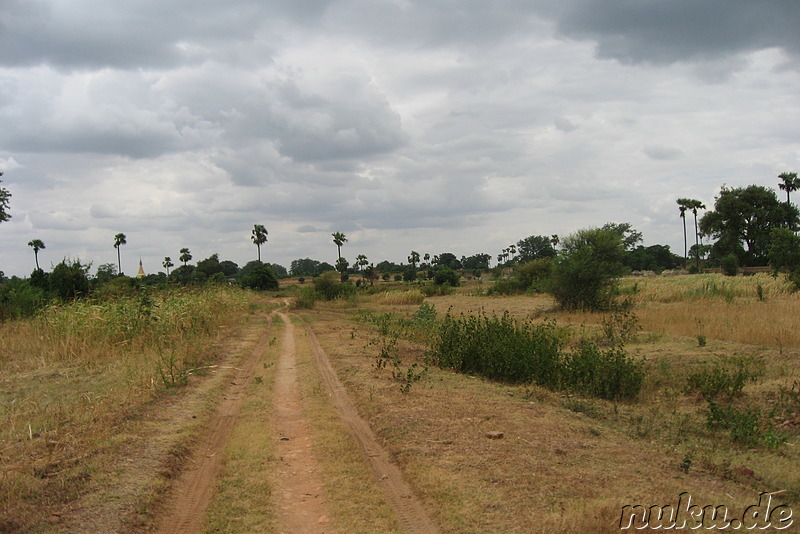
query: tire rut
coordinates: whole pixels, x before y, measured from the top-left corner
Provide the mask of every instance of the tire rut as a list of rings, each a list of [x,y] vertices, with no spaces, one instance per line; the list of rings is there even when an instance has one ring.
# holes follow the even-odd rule
[[[246,388],[253,375],[256,364],[268,348],[269,327],[261,336],[255,348],[237,371],[229,386],[225,390],[223,398],[209,424],[209,429],[194,449],[194,452],[187,463],[187,467],[179,476],[173,486],[173,496],[170,500],[172,504],[160,523],[157,532],[164,534],[193,534],[201,531],[205,513],[211,498],[222,458],[222,453],[235,423],[237,414],[242,404]]]
[[[414,534],[432,534],[440,531],[430,518],[424,507],[405,480],[399,468],[391,462],[389,454],[379,443],[376,436],[365,420],[361,418],[330,363],[315,334],[309,325],[302,320],[313,349],[314,357],[318,370],[342,420],[358,443],[366,460],[397,515],[401,525],[406,532]]]

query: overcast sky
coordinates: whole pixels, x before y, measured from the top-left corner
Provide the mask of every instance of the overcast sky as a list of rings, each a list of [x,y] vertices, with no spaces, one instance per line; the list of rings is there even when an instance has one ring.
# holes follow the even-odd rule
[[[190,247],[196,261],[214,253],[243,265],[257,256],[249,235],[255,223],[266,225],[270,240],[262,249],[262,259],[289,267],[293,259],[309,257],[334,264],[337,252],[330,233],[341,230],[349,238],[341,253],[352,262],[358,253],[374,261],[406,261],[409,252],[498,255],[504,247],[530,235],[565,234],[610,222],[629,222],[644,234],[645,244],[666,244],[682,255],[683,241],[676,197],[698,198],[711,206],[720,187],[758,184],[777,189],[778,173],[800,169],[800,3],[795,0],[245,0],[0,0],[0,171],[11,196],[11,220],[0,225],[0,271],[26,277],[35,266],[30,239],[46,242],[39,261],[46,270],[66,256],[94,264],[115,263],[114,235],[123,231],[129,243],[122,247],[123,272],[135,274],[141,256],[146,272],[158,272],[166,255],[178,264],[179,248]]]

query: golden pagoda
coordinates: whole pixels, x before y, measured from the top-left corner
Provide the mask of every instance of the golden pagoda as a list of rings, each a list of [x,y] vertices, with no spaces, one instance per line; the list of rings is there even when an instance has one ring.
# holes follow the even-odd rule
[[[146,275],[143,269],[142,261],[140,257],[139,267],[138,272],[136,276],[139,279],[144,278]]]

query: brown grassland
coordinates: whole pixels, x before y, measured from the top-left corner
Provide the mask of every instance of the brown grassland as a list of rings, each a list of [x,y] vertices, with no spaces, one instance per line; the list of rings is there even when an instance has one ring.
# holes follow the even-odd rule
[[[450,295],[425,297],[413,286],[377,283],[382,290],[292,311],[311,326],[362,417],[367,420],[443,532],[618,532],[622,506],[677,504],[679,494],[687,491],[698,505],[725,505],[735,517],[757,501],[760,492],[775,492],[775,501],[800,510],[800,328],[800,295],[769,275],[728,278],[718,275],[624,279],[621,289],[633,305],[623,318],[632,329],[624,350],[645,365],[646,377],[638,399],[624,402],[589,398],[527,384],[509,385],[434,367],[425,358],[431,326],[414,327],[413,316],[423,302],[434,307],[440,319],[445,313],[508,312],[519,319],[550,320],[570,328],[572,344],[582,337],[603,342],[610,314],[559,312],[547,295],[486,297],[487,282],[469,281]],[[145,532],[152,529],[161,504],[158,495],[173,478],[225,379],[220,369],[235,362],[267,327],[272,338],[257,380],[247,386],[247,397],[231,437],[206,520],[206,532],[276,531],[275,512],[267,503],[276,490],[271,471],[276,463],[274,436],[266,434],[272,408],[270,385],[282,332],[253,311],[280,307],[281,301],[222,289],[155,302],[131,302],[112,309],[86,304],[67,309],[50,309],[35,319],[0,324],[0,531],[57,532],[62,513],[126,508],[126,530]],[[298,327],[298,370],[303,401],[332,514],[332,525],[343,532],[385,532],[399,529],[351,438],[340,425],[309,356],[309,343]],[[741,413],[758,413],[758,441],[736,441],[734,431],[708,425],[709,402],[690,384],[693,376],[738,365],[749,374],[743,389],[732,401]],[[152,461],[155,479],[141,482],[136,497],[128,497],[118,482],[124,479],[124,462]],[[387,343],[371,319],[385,314],[399,326],[395,366],[379,359],[379,349]],[[114,314],[157,313],[160,326],[139,328],[136,318],[122,320]],[[166,440],[159,461],[149,459],[144,436],[153,441]],[[192,410],[175,410],[175,421],[168,421],[171,408],[193,400]],[[503,432],[500,440],[486,437],[493,432]]]

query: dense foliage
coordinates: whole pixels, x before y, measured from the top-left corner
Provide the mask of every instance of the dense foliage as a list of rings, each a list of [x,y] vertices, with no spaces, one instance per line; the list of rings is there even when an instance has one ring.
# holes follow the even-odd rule
[[[559,305],[566,309],[607,310],[611,308],[615,294],[617,278],[625,273],[626,269],[622,263],[624,252],[622,239],[618,232],[608,229],[586,229],[569,236],[562,241],[562,250],[555,262],[553,270],[551,290]]]
[[[619,344],[604,350],[592,341],[582,340],[571,352],[564,349],[568,336],[568,332],[552,323],[535,324],[517,321],[506,312],[501,316],[480,314],[455,317],[448,313],[441,322],[431,345],[430,357],[436,365],[465,373],[481,375],[494,380],[513,383],[533,383],[553,389],[565,390],[608,399],[630,399],[638,396],[644,377],[644,370],[641,364],[630,359]]]

